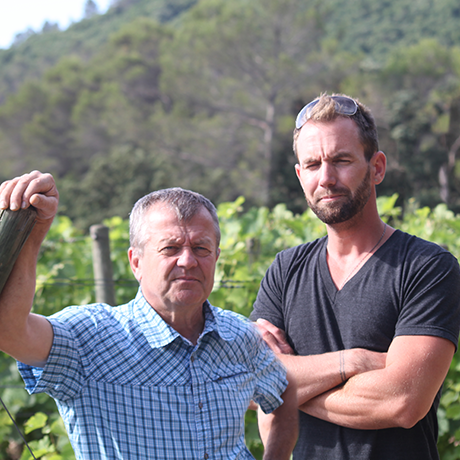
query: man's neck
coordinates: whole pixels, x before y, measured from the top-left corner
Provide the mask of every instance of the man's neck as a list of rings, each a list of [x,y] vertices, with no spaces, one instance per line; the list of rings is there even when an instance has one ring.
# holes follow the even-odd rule
[[[328,227],[327,262],[331,276],[336,286],[339,290],[356,274],[367,261],[385,242],[395,230],[387,225],[378,217],[367,222],[362,219],[359,223],[348,223]]]
[[[161,316],[163,320],[181,335],[195,345],[204,328],[205,320],[202,305],[200,309],[195,309],[191,315],[191,312],[177,311],[173,310],[159,311],[155,309],[157,313]]]

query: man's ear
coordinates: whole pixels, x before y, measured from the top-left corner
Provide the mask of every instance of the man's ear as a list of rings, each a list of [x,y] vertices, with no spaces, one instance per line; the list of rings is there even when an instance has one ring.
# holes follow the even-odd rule
[[[128,257],[131,269],[136,279],[140,282],[142,277],[141,262],[141,257],[139,256],[139,252],[135,249],[131,247],[128,250]]]
[[[371,160],[371,164],[373,169],[373,181],[376,185],[380,184],[383,180],[385,176],[386,170],[386,155],[381,151],[377,151],[373,156]]]
[[[299,164],[295,164],[295,169],[296,175],[300,181],[300,166]]]

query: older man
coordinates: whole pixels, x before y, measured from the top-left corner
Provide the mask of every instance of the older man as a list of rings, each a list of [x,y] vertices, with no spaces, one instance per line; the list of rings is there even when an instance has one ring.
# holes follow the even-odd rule
[[[392,228],[380,219],[377,208],[375,186],[384,180],[387,159],[378,147],[377,132],[373,117],[364,105],[344,95],[323,95],[304,107],[297,118],[294,134],[294,148],[297,158],[296,172],[309,206],[326,225],[327,237],[280,252],[265,276],[251,317],[257,319],[266,339],[297,378],[300,415],[300,434],[293,458],[297,460],[398,460],[438,460],[436,411],[438,407],[441,387],[457,345],[460,322],[460,274],[458,261],[443,248]]]
[[[128,253],[131,268],[140,285],[138,295],[130,303],[115,308],[100,304],[67,308],[48,318],[29,313],[34,295],[36,261],[41,244],[49,229],[58,206],[58,193],[52,175],[34,172],[1,184],[0,207],[14,210],[32,205],[38,210],[37,222],[17,261],[0,299],[0,348],[18,360],[20,370],[29,393],[46,392],[55,399],[64,421],[77,458],[82,460],[123,459],[253,459],[244,442],[244,414],[251,400],[256,401],[269,416],[270,431],[265,437],[265,459],[288,459],[296,440],[297,420],[295,388],[288,384],[285,371],[251,325],[233,313],[211,306],[207,300],[212,288],[215,266],[219,253],[219,225],[214,205],[201,195],[180,189],[169,189],[151,193],[137,202],[130,218],[131,246]]]

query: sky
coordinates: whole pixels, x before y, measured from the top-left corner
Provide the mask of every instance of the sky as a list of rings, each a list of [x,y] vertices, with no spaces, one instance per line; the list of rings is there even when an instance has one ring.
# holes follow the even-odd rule
[[[25,32],[29,27],[36,32],[41,31],[44,23],[48,21],[51,23],[58,23],[61,30],[65,30],[69,25],[82,19],[86,0],[0,0],[0,48],[6,49],[10,47],[17,33]],[[100,13],[105,13],[110,5],[110,0],[94,0],[98,8]]]

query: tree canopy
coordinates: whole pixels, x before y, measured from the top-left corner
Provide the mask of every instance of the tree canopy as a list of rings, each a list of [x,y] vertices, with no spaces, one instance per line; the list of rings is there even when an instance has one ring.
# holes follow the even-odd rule
[[[84,228],[104,216],[127,215],[130,203],[154,187],[180,186],[197,190],[217,203],[245,196],[247,206],[274,205],[285,202],[292,211],[303,211],[305,204],[293,170],[292,129],[295,115],[302,106],[322,92],[348,93],[372,108],[379,130],[381,147],[388,156],[388,173],[379,193],[400,195],[400,205],[412,197],[431,208],[443,201],[454,211],[460,210],[460,166],[457,153],[460,142],[460,40],[456,18],[460,12],[454,1],[364,0],[345,4],[336,0],[198,0],[119,0],[102,16],[92,9],[85,19],[64,31],[41,31],[8,50],[0,51],[0,179],[35,169],[52,171],[61,182],[63,211]]]

